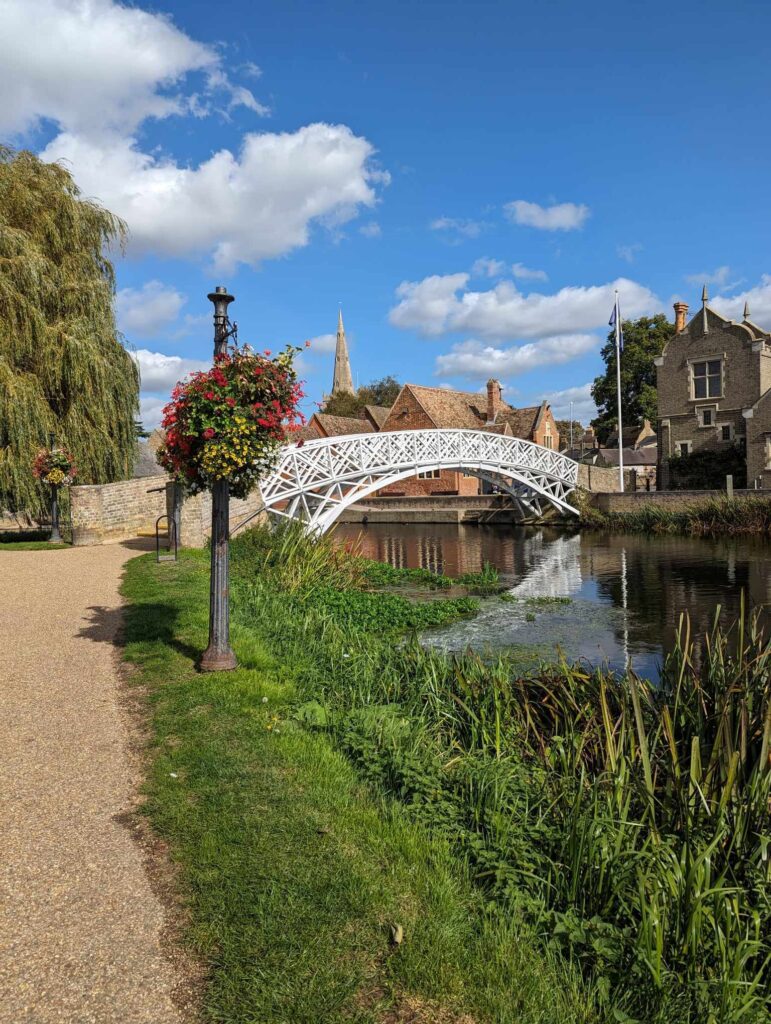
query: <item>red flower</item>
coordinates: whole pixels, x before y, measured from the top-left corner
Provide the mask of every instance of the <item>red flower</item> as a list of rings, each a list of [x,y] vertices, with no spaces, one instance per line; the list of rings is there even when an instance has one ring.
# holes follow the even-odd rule
[[[271,350],[267,349],[264,350],[264,355],[268,357],[271,355]]]
[[[207,391],[204,396],[207,400],[212,400],[216,397],[215,396],[214,392],[210,391]]]
[[[213,438],[217,432],[213,428],[209,427],[211,428],[207,428],[203,431],[203,435],[207,440]]]
[[[227,405],[232,408],[236,405],[236,402],[234,398],[230,397],[229,396],[226,400]]]

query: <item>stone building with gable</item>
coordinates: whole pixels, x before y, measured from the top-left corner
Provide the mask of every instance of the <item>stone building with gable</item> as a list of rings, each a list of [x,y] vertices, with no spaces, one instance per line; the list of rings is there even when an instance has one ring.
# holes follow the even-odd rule
[[[659,473],[661,486],[666,487],[668,482],[668,461],[672,456],[706,450],[720,451],[737,444],[746,454],[748,486],[771,487],[771,334],[753,322],[746,304],[742,322],[732,321],[709,307],[706,286],[702,293],[702,309],[688,321],[688,304],[675,302],[675,334],[657,359]]]

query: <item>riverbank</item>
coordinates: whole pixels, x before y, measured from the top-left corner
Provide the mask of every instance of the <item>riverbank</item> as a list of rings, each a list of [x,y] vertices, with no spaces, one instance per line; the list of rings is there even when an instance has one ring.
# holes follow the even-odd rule
[[[617,506],[626,498],[631,498],[632,507],[624,510],[604,509],[593,504],[586,495],[582,495],[580,503],[580,526],[585,528],[617,532],[660,534],[666,533],[696,536],[771,535],[771,496],[756,497],[748,495],[734,497],[720,496],[701,498],[691,495],[681,495],[677,492],[663,492],[658,501],[655,495],[608,496]]]
[[[378,968],[378,984],[395,1006],[407,991],[476,1020],[643,1020],[647,1022],[760,1021],[769,1013],[767,872],[762,850],[768,841],[769,649],[750,631],[731,639],[715,631],[705,660],[695,669],[687,639],[667,667],[660,691],[561,664],[524,677],[505,657],[488,663],[471,654],[451,657],[392,640],[379,623],[377,601],[395,597],[360,591],[360,564],[323,542],[276,547],[277,539],[257,534],[234,544],[234,627],[243,670],[218,679],[195,677],[189,655],[204,644],[205,564],[188,556],[177,567],[131,566],[127,589],[148,613],[130,625],[129,657],[140,661],[153,695],[161,767],[151,775],[149,812],[194,881],[192,915],[212,964],[212,1006],[221,1012],[222,993],[236,987],[260,1020],[348,1019],[343,1012],[363,983],[360,963],[342,986],[326,969],[321,984],[340,1016],[306,1016],[304,967],[282,984],[296,1008],[282,1019],[264,991],[278,981],[274,974],[251,978],[236,925],[252,921],[251,943],[263,941],[262,887],[249,858],[259,856],[259,880],[283,896],[276,907],[283,943],[308,941],[282,906],[295,903],[291,865],[299,857],[300,875],[313,890],[317,844],[308,831],[283,824],[269,788],[295,779],[280,808],[299,800],[299,813],[317,827],[318,810],[304,806],[306,789],[323,792],[325,771],[349,814],[340,827],[347,830],[364,815],[374,832],[353,845],[388,850],[379,870],[421,880],[417,894],[408,886],[405,905],[379,905],[364,931],[367,956],[377,962],[389,916],[407,916],[410,941]],[[444,977],[432,979],[437,960],[422,954],[426,913],[436,924],[462,914],[464,935],[442,924]],[[496,980],[483,963],[490,956],[500,972],[524,956],[528,966],[523,977]],[[321,867],[320,879],[335,892],[337,874],[363,871],[346,861]],[[274,828],[281,833],[287,870],[281,874],[269,847]],[[430,903],[438,865],[449,904]],[[388,832],[395,822],[412,836],[407,849]],[[219,864],[216,899],[209,891],[213,864]],[[282,771],[263,778],[278,750]],[[322,931],[319,947],[326,956],[329,938]],[[331,792],[329,814],[342,812]],[[327,603],[324,591],[348,595]],[[567,974],[553,991],[555,971]]]
[[[201,676],[194,661],[207,642],[208,561],[204,552],[185,551],[177,564],[138,558],[129,565],[124,588],[127,599],[125,656],[133,665],[131,684],[147,694],[149,743],[145,812],[178,866],[179,904],[188,942],[208,977],[203,999],[203,1018],[222,1022],[316,1024],[323,1022],[446,1024],[570,1024],[600,1020],[576,973],[551,951],[539,952],[537,936],[521,915],[505,916],[487,902],[444,836],[431,834],[398,803],[367,787],[332,735],[322,729],[297,681],[294,665],[250,618],[240,584],[235,580],[233,641],[240,667],[234,673]],[[274,596],[291,616],[295,598],[313,578],[319,587],[351,581],[350,567],[331,572],[308,559],[288,571]],[[248,540],[234,544],[234,575],[246,575],[256,556]],[[405,614],[406,599],[391,593],[385,603]],[[330,615],[315,607],[307,614],[327,622]],[[338,668],[347,669],[346,650],[337,651]],[[369,609],[379,595],[364,594]]]

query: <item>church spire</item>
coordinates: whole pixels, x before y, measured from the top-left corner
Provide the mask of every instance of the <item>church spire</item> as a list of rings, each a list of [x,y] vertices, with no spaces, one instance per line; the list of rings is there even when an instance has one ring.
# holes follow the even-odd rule
[[[332,394],[343,392],[354,393],[353,383],[349,357],[341,309],[339,309],[334,369]]]

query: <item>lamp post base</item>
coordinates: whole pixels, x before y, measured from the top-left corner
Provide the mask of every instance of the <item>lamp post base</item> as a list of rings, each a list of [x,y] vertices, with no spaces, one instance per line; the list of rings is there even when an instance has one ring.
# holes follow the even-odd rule
[[[201,671],[205,672],[228,671],[237,668],[237,659],[232,649],[219,650],[210,646],[203,654],[201,659],[200,666]]]

